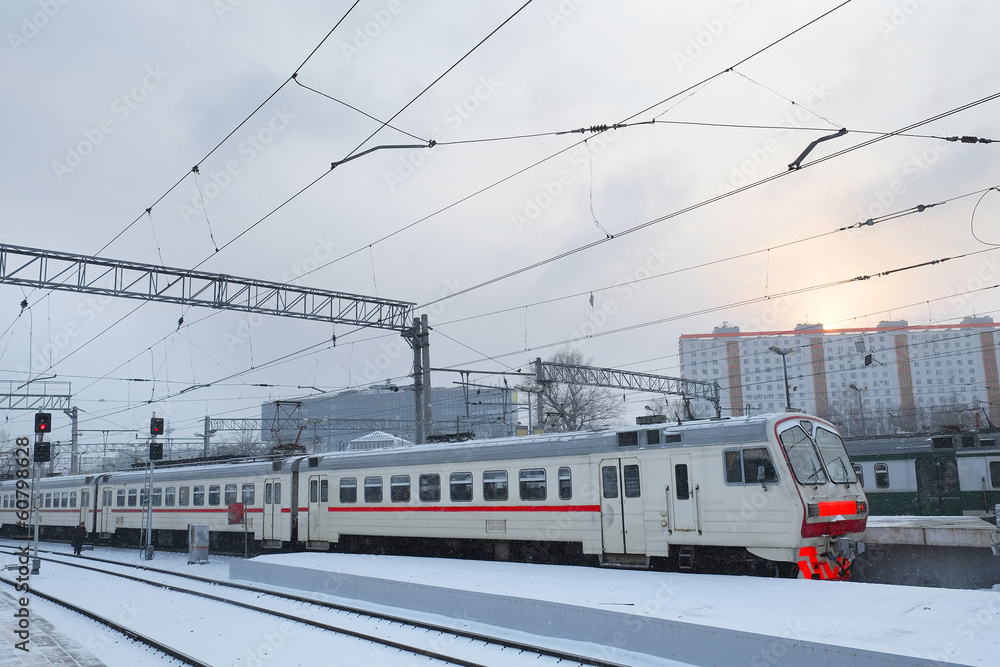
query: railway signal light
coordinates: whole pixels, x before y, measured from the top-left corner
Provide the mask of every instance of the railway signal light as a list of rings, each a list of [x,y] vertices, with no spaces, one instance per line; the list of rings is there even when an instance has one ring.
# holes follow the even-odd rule
[[[163,444],[154,442],[149,445],[149,460],[154,461],[163,460]]]
[[[155,436],[163,434],[164,430],[164,419],[157,417],[152,417],[150,423],[150,435]]]
[[[36,434],[42,434],[50,432],[51,428],[51,413],[40,412],[35,414],[34,430]]]
[[[33,460],[36,463],[45,463],[51,461],[51,443],[39,442],[35,444]]]

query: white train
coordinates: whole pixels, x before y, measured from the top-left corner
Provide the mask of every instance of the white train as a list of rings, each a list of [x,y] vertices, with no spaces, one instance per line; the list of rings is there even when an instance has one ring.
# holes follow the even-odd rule
[[[817,578],[843,578],[859,547],[853,538],[865,529],[868,503],[839,435],[830,423],[797,412],[636,427],[611,431],[558,434],[292,457],[274,461],[157,468],[149,488],[144,471],[42,479],[41,532],[57,537],[82,520],[97,535],[139,545],[147,488],[152,489],[154,542],[182,544],[188,523],[209,524],[214,543],[242,544],[244,531],[258,548],[332,549],[566,561],[581,560],[604,564],[704,571],[746,571]],[[0,483],[0,528],[7,534],[17,529],[19,507],[14,480]],[[246,508],[246,525],[230,525],[229,510],[237,502]]]

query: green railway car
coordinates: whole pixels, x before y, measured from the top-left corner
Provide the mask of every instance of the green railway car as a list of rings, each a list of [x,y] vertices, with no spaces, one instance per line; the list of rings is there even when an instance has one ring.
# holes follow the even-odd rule
[[[964,516],[992,516],[1000,499],[1000,432],[980,432],[924,434],[846,439],[845,443],[869,501],[871,515]]]

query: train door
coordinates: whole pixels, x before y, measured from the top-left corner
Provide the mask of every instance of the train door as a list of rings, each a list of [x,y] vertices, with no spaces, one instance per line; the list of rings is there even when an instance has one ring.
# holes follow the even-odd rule
[[[264,483],[264,495],[262,525],[262,539],[266,541],[271,540],[281,540],[280,519],[281,515],[283,490],[280,478],[267,478]]]
[[[695,491],[695,486],[692,476],[691,458],[689,454],[672,455],[670,459],[671,467],[672,490],[668,493],[672,507],[673,523],[673,530],[680,531],[693,531],[698,529],[697,505],[697,497]]]
[[[645,542],[640,468],[638,459],[633,458],[603,459],[600,464],[601,486],[601,508],[603,548],[606,553],[630,554],[645,554]]]
[[[309,477],[308,486],[308,516],[307,539],[311,542],[327,541],[326,534],[326,521],[329,511],[329,481],[327,475],[314,475]]]
[[[917,502],[920,515],[962,515],[961,498],[959,492],[959,484],[957,460],[952,456],[943,457],[931,456],[929,457],[919,457],[915,459],[917,484]]]
[[[110,534],[113,530],[114,524],[112,514],[113,491],[111,487],[106,487],[101,488],[101,497],[99,509],[99,517],[98,521],[99,531],[103,534]]]
[[[90,515],[91,511],[90,504],[90,495],[91,491],[90,487],[85,487],[78,492],[79,506],[79,522],[83,523],[87,528],[89,533],[91,530]]]

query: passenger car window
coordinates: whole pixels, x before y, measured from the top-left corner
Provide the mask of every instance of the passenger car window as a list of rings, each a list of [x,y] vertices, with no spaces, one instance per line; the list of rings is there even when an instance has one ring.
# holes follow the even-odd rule
[[[341,503],[357,503],[357,478],[353,477],[340,478],[340,488],[339,495]]]
[[[390,494],[392,502],[409,502],[411,497],[410,486],[410,479],[409,475],[393,475],[390,479]]]
[[[441,498],[441,483],[439,474],[422,474],[419,478],[419,500],[425,502],[438,502]]]
[[[887,464],[883,463],[876,463],[874,467],[875,481],[876,488],[888,488],[890,485],[889,473]]]
[[[209,485],[209,506],[219,506],[221,498],[220,492],[221,490],[219,485]],[[158,504],[155,501],[155,491],[154,494],[154,504]]]
[[[535,469],[525,469],[520,471],[519,476],[519,488],[521,500],[546,500],[546,473],[544,469],[540,468]]]
[[[504,470],[494,470],[483,472],[483,499],[490,501],[504,501],[508,500],[508,473]]]
[[[383,498],[383,481],[381,476],[370,476],[364,478],[364,495],[366,503],[381,503]]]
[[[450,486],[450,499],[454,502],[468,502],[473,500],[473,475],[469,472],[458,472],[456,473],[451,473],[449,478]]]
[[[560,467],[558,471],[559,499],[564,500],[568,500],[572,498],[572,478],[571,469],[568,467]]]

